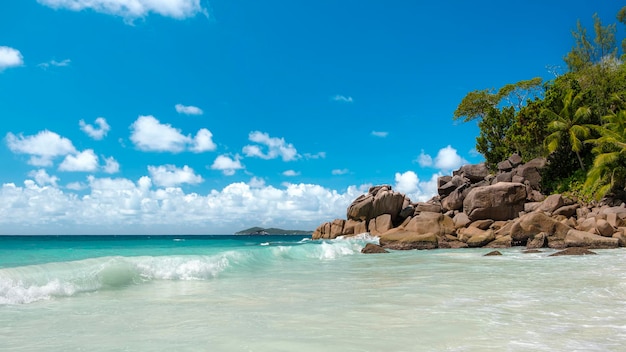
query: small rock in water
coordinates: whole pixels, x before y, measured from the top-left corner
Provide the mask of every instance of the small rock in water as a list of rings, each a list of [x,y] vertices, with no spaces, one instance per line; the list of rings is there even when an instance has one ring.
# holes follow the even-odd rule
[[[389,253],[389,252],[380,246],[372,243],[368,243],[361,251],[361,253],[371,254],[374,253]]]
[[[521,253],[527,254],[536,253],[542,253],[542,251],[537,249],[528,249],[530,250],[526,250]]]
[[[485,256],[501,256],[502,254],[502,253],[496,250],[494,251],[492,251],[484,255]]]
[[[572,247],[568,248],[565,248],[567,249],[552,254],[548,256],[553,256],[572,255],[594,255],[598,253],[596,253],[591,251],[586,248],[582,247]]]

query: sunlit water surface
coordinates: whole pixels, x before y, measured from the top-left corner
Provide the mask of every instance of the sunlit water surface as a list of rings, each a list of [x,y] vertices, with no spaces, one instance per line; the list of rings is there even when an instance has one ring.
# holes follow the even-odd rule
[[[548,257],[553,251],[524,255],[521,248],[501,250],[504,255],[485,257],[486,249],[465,249],[397,252],[365,256],[359,252],[367,242],[376,242],[375,238],[365,237],[327,241],[312,241],[295,236],[227,236],[169,237],[92,237],[0,238],[0,347],[4,351],[332,351],[619,351],[626,345],[626,250],[598,250],[595,256]]]

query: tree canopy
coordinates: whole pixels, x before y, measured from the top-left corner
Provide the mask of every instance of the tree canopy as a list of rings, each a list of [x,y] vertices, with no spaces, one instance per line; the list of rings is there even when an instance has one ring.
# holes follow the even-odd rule
[[[622,40],[619,47],[616,39],[617,23],[605,25],[598,15],[593,14],[593,27],[590,32],[578,21],[572,31],[573,47],[563,58],[568,70],[547,83],[538,77],[509,84],[498,89],[494,88],[470,91],[462,100],[453,114],[453,119],[466,122],[478,119],[479,134],[475,148],[485,157],[487,165],[494,169],[498,162],[517,152],[525,161],[539,156],[549,158],[544,179],[544,191],[567,191],[583,197],[599,198],[609,194],[625,198],[626,190],[626,65],[622,61],[626,56],[626,39]],[[626,5],[616,15],[617,22],[626,26]]]

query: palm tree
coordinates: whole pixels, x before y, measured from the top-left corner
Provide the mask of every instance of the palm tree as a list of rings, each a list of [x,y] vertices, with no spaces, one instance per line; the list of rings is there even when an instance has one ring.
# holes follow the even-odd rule
[[[583,148],[583,141],[590,135],[590,126],[586,124],[587,120],[591,114],[591,108],[582,105],[583,101],[583,94],[579,93],[575,95],[573,90],[569,90],[563,99],[563,104],[562,108],[558,113],[547,108],[543,109],[540,113],[551,121],[548,125],[548,129],[552,132],[544,141],[549,153],[553,153],[564,143],[568,143],[572,150],[577,156],[581,169],[585,170],[584,164],[580,154]]]
[[[587,141],[596,145],[591,151],[596,155],[593,165],[589,171],[584,186],[588,191],[596,191],[598,198],[604,196],[610,191],[616,190],[621,187],[623,190],[626,185],[626,110],[621,110],[616,113],[603,117],[604,124],[600,126],[593,127],[601,137]]]

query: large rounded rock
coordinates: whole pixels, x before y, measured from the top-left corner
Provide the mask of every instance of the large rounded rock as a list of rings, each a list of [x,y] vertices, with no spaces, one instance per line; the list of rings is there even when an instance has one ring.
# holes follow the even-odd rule
[[[548,255],[551,256],[557,256],[576,255],[596,255],[597,253],[590,251],[586,248],[582,247],[571,247],[555,253]]]
[[[365,194],[360,196],[351,203],[347,210],[347,220],[368,221],[370,216],[368,215],[372,213],[374,198],[374,196],[370,194]]]
[[[568,231],[568,232],[565,238],[565,243],[567,247],[575,247],[596,248],[600,249],[605,248],[617,248],[619,245],[619,239],[611,237],[606,237],[594,234],[587,232],[572,229]]]
[[[489,175],[489,171],[484,162],[479,164],[472,164],[464,165],[458,170],[458,174],[459,174],[466,178],[470,180],[470,182],[475,183],[483,180]]]
[[[538,211],[552,213],[557,209],[563,206],[564,205],[564,201],[563,197],[559,194],[554,194],[549,196],[542,202],[541,202],[538,208]]]
[[[483,233],[472,236],[466,242],[469,247],[474,248],[478,247],[482,247],[495,240],[495,236],[493,230],[486,230],[488,231],[483,231]]]
[[[515,176],[521,177],[528,182],[532,189],[538,189],[540,185],[541,179],[541,175],[540,170],[546,166],[546,158],[537,158],[517,167],[515,171]]]
[[[370,215],[370,219],[377,217],[383,214],[390,214],[393,222],[394,222],[403,208],[405,198],[404,194],[387,189],[389,190],[380,190],[374,197],[372,213]]]
[[[361,250],[361,253],[367,254],[384,253],[389,253],[389,252],[380,246],[372,243],[367,243],[365,247]]]
[[[363,221],[367,222],[383,214],[390,214],[393,222],[397,220],[406,202],[405,195],[401,193],[393,191],[391,186],[385,185],[381,186],[370,187],[368,194],[362,195],[352,202],[347,211],[347,220]]]
[[[571,228],[568,226],[542,213],[536,212],[522,216],[512,225],[511,234],[513,245],[526,245],[529,239],[533,239],[537,235],[543,232],[547,235],[548,245],[550,245],[550,241],[564,240],[567,233]]]
[[[312,237],[313,240],[320,239],[328,239],[330,238],[330,234],[331,224],[329,221],[318,226],[318,228],[313,232]]]
[[[397,250],[426,249],[433,249],[438,248],[438,241],[437,236],[433,233],[424,234],[412,231],[403,230],[393,231],[397,229],[393,229],[387,233],[381,235],[379,241],[381,246],[385,248]]]
[[[428,212],[423,212],[413,217],[406,225],[405,228],[408,231],[420,234],[432,233],[441,236],[452,234],[455,230],[455,226],[454,222],[450,217],[440,213]]]
[[[369,227],[369,233],[376,236],[385,232],[393,228],[391,220],[391,214],[382,214],[375,218],[370,220]]]
[[[526,196],[526,189],[525,185],[517,183],[500,182],[493,185],[475,188],[470,191],[463,201],[463,210],[472,221],[484,219],[501,220],[507,220],[516,218],[523,209]]]

